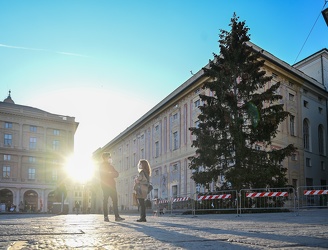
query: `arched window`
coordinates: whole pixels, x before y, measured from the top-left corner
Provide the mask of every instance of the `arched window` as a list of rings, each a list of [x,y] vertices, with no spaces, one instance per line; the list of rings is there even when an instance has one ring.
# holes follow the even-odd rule
[[[321,155],[325,155],[324,142],[324,130],[322,125],[319,125],[318,130],[318,138],[319,154]]]
[[[309,128],[309,124],[307,119],[304,119],[303,124],[303,135],[304,149],[309,150],[310,150],[310,139]]]

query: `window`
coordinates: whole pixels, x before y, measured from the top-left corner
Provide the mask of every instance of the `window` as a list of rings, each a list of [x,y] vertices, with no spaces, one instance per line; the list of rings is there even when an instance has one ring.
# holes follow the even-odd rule
[[[173,120],[177,120],[178,118],[178,114],[176,112],[173,116]]]
[[[178,148],[178,132],[174,132],[173,135],[173,150],[179,149]]]
[[[3,160],[6,161],[10,161],[11,159],[11,155],[4,154],[4,156]]]
[[[304,99],[303,105],[304,107],[309,108],[309,104],[307,100],[306,102]]]
[[[5,122],[5,128],[8,129],[12,129],[12,123],[10,122]]]
[[[306,186],[313,186],[313,179],[311,178],[306,178]]]
[[[154,172],[154,176],[159,176],[159,170],[157,168]]]
[[[309,125],[307,120],[305,119],[303,122],[303,137],[304,149],[309,150],[310,142],[309,143],[310,138],[308,137],[310,137],[309,132]]]
[[[194,103],[194,107],[197,108],[200,106],[200,99],[196,100]]]
[[[58,136],[60,135],[60,130],[54,129],[53,131],[53,135]]]
[[[60,142],[58,140],[54,140],[53,143],[53,150],[55,150],[55,151],[59,150],[59,146]]]
[[[176,198],[178,194],[178,186],[177,185],[173,185],[172,188],[172,196]]]
[[[58,173],[57,175],[57,171],[58,170],[54,169],[52,171],[52,181],[57,181]]]
[[[156,141],[155,144],[155,156],[156,158],[159,157],[159,141]]]
[[[158,198],[158,189],[154,189],[153,191],[153,195],[155,199]]]
[[[295,97],[294,94],[289,93],[289,101],[294,101]]]
[[[199,120],[195,122],[195,128],[199,128],[200,121]]]
[[[12,135],[10,134],[4,134],[4,145],[7,146],[11,146],[12,144]]]
[[[323,113],[323,109],[320,107],[318,107],[318,111],[320,115],[321,114]]]
[[[321,170],[324,171],[325,171],[325,165],[324,161],[321,161]]]
[[[29,163],[35,163],[36,162],[36,158],[31,156],[29,158]]]
[[[255,150],[256,150],[260,151],[261,150],[261,146],[259,145],[255,145]]]
[[[311,163],[311,159],[310,158],[306,158],[306,167],[312,167]]]
[[[5,178],[10,178],[10,166],[6,165],[4,166],[3,167],[3,173],[2,177]]]
[[[136,158],[136,153],[133,153],[133,166],[136,166],[137,165]]]
[[[125,169],[128,170],[129,168],[129,157],[126,157],[126,162],[125,167],[126,165]]]
[[[36,126],[32,126],[31,124],[30,128],[30,132],[37,132],[37,127]]]
[[[144,149],[141,149],[141,158],[144,159],[145,158],[144,155],[145,157],[144,153]]]
[[[31,180],[35,180],[35,176],[36,172],[35,168],[29,168],[28,171],[28,179]]]
[[[291,159],[292,161],[296,161],[297,159],[297,153],[296,155],[295,153],[291,155]]]
[[[290,134],[291,136],[295,136],[295,116],[291,115],[290,116]]]
[[[32,149],[36,149],[36,147],[37,139],[34,137],[30,137],[29,148]]]
[[[178,165],[177,164],[173,164],[172,167],[172,171],[178,171]]]
[[[155,127],[155,131],[158,132],[159,130],[159,125],[156,125]]]
[[[318,130],[318,139],[319,153],[320,155],[324,155],[324,135],[323,126],[321,125],[319,125]]]

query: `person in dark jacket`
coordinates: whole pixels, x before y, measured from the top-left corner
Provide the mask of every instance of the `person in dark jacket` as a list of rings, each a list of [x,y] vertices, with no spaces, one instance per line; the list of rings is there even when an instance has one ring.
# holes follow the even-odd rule
[[[107,152],[106,152],[102,154],[102,158],[103,162],[99,165],[99,170],[101,185],[103,193],[103,205],[104,221],[108,222],[109,221],[108,214],[108,198],[111,197],[113,204],[113,209],[115,217],[115,221],[121,221],[126,219],[120,217],[119,215],[118,208],[118,202],[115,177],[116,179],[119,175],[119,174],[116,170],[112,164],[112,161],[111,154]]]

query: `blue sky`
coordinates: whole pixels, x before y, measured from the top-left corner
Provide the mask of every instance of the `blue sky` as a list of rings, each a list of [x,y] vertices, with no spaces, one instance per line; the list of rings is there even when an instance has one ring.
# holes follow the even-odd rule
[[[197,72],[212,59],[212,52],[218,53],[218,37],[220,29],[227,29],[234,11],[250,29],[251,41],[286,62],[292,64],[328,46],[328,29],[320,13],[325,3],[324,0],[182,0],[138,0],[134,1],[88,0],[43,1],[39,0],[1,0],[0,8],[0,98],[5,99],[10,88],[14,102],[18,104],[36,107],[52,113],[74,116],[80,125],[76,134],[76,153],[90,154],[99,147],[103,146],[149,110],[190,77],[190,70]],[[90,132],[96,127],[97,134]]]

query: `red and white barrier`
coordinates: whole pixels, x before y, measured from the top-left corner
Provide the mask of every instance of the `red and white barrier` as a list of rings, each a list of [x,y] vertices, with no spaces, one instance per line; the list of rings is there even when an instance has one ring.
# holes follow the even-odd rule
[[[328,194],[328,190],[304,190],[304,195],[323,195]]]
[[[158,204],[165,204],[170,202],[167,200],[158,200],[158,202],[157,200]]]
[[[186,201],[190,199],[190,197],[182,197],[178,198],[174,198],[173,197],[172,202],[175,202]]]
[[[220,199],[224,199],[231,198],[231,194],[223,194],[221,195],[210,195],[198,196],[198,200],[207,200]]]
[[[288,192],[258,192],[254,193],[246,193],[246,197],[250,198],[253,197],[284,197],[288,196]]]

